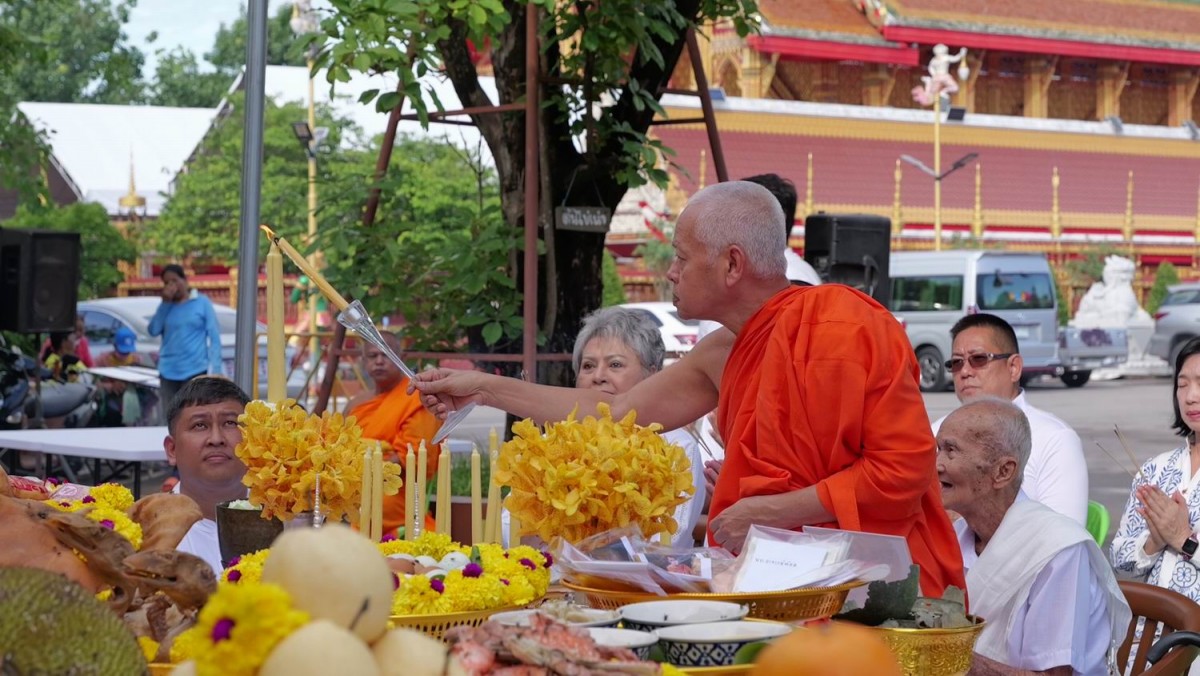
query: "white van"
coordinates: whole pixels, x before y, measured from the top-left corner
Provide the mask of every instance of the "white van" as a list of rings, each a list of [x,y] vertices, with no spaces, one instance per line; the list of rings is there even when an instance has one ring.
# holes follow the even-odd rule
[[[1057,304],[1053,275],[1045,255],[976,250],[956,250],[936,252],[894,252],[890,256],[891,298],[890,309],[906,323],[906,330],[920,363],[922,391],[943,391],[950,381],[950,375],[944,364],[951,354],[950,328],[965,314],[988,313],[999,316],[1012,325],[1017,336],[1026,374],[1051,373],[1061,376],[1064,372],[1058,353]]]

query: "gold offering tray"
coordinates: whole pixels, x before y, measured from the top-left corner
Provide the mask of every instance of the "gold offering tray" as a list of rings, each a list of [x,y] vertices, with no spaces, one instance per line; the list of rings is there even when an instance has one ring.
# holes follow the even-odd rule
[[[741,604],[749,607],[749,617],[757,619],[790,622],[828,618],[840,611],[850,590],[866,584],[859,581],[831,587],[814,587],[772,592],[746,593],[679,593],[662,596],[643,591],[601,589],[579,585],[563,580],[563,586],[586,597],[588,604],[596,608],[614,610],[624,605],[647,601],[679,599],[722,601]]]
[[[463,626],[477,627],[485,623],[493,615],[500,612],[518,610],[528,607],[528,605],[513,605],[484,610],[472,611],[434,615],[392,615],[390,619],[392,626],[420,631],[434,638],[442,639],[444,634],[451,628]],[[541,599],[536,599],[530,605]]]
[[[966,673],[970,669],[974,644],[985,624],[983,619],[973,615],[967,617],[974,623],[967,627],[948,629],[889,628],[877,627],[872,629],[880,634],[895,654],[906,676],[949,676]]]

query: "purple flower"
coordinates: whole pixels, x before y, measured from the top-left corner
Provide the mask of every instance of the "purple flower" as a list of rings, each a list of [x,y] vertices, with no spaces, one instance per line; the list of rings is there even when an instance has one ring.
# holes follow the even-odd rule
[[[70,507],[71,505],[72,504],[68,501],[60,501],[60,506],[65,507]]]
[[[510,584],[509,580],[504,578],[500,578],[500,582],[506,586],[509,586]]]
[[[115,525],[113,521],[105,519],[105,520],[100,521],[100,525],[106,528],[111,529],[115,529]]]
[[[215,623],[212,630],[211,637],[214,643],[218,643],[222,641],[227,640],[231,637],[232,628],[235,626],[235,622],[229,618],[222,618]]]
[[[395,533],[389,532],[384,534],[381,538],[381,543],[384,543],[394,541],[398,539]]]
[[[88,495],[81,499],[81,503],[88,504],[95,503],[96,501],[94,497],[90,495]]]
[[[472,578],[479,578],[483,573],[483,569],[478,563],[469,563],[462,570],[463,577]]]
[[[57,486],[63,484],[62,480],[56,477],[47,477],[46,482],[52,486]]]
[[[232,570],[228,573],[227,578],[228,582],[238,582],[242,577],[241,571],[237,570]]]
[[[531,570],[536,570],[537,566],[531,560],[527,558],[523,558],[518,562],[522,565]]]
[[[227,564],[226,568],[231,568],[239,564],[241,559],[241,555],[233,557]]]
[[[394,572],[392,573],[393,583],[393,590],[399,589],[400,585],[400,579],[398,575]]]
[[[444,583],[441,579],[435,578],[430,580],[430,586],[432,589],[440,594],[444,593],[445,589]]]
[[[542,551],[541,553],[545,559],[545,567],[548,568],[554,563],[554,559],[552,555],[549,551]]]

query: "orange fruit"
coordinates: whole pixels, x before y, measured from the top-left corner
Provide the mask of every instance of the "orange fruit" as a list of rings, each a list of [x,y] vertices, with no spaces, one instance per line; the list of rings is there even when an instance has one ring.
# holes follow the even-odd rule
[[[806,676],[811,675],[832,676],[902,676],[902,672],[894,654],[883,639],[874,631],[861,625],[845,622],[830,622],[800,628],[771,642],[758,656],[751,672],[754,676]]]

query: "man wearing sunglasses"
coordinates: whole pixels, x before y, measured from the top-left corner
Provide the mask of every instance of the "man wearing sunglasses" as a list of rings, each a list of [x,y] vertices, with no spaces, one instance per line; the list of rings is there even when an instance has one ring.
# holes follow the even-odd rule
[[[992,396],[1012,401],[1028,418],[1032,431],[1032,449],[1024,471],[1021,489],[1024,495],[1082,524],[1086,523],[1088,492],[1087,466],[1080,439],[1073,429],[1058,417],[1030,405],[1020,384],[1023,363],[1019,351],[1018,341],[1012,326],[1002,318],[988,313],[963,316],[951,329],[952,353],[945,366],[952,373],[956,396],[964,403],[981,396]],[[932,425],[936,435],[945,417]],[[964,559],[969,556],[964,548]]]

